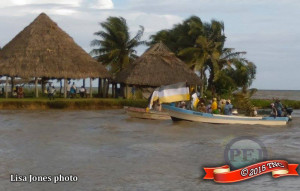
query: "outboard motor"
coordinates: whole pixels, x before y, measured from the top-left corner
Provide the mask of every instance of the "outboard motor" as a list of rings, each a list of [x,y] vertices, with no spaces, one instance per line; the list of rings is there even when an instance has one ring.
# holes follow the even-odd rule
[[[288,120],[292,120],[292,116],[293,108],[289,108],[291,107],[287,108],[286,109],[286,116],[290,119]]]

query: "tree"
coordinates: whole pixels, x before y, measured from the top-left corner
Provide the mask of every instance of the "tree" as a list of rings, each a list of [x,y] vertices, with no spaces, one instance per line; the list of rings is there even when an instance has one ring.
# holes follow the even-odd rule
[[[199,35],[203,34],[203,28],[202,26],[203,24],[200,18],[196,16],[193,16],[183,21],[183,23],[176,24],[172,29],[168,30],[162,30],[151,36],[150,39],[151,40],[149,44],[152,45],[157,43],[161,41],[162,42],[173,52],[178,56],[180,57],[178,54],[180,51],[186,48],[194,46],[195,42]]]
[[[239,87],[245,86],[248,82],[249,85],[255,77],[256,68],[254,64],[249,62],[242,56],[246,54],[246,52],[234,52],[234,49],[230,48],[224,48],[226,37],[224,33],[224,23],[219,21],[213,20],[203,23],[199,17],[193,16],[185,20],[182,24],[173,25],[175,26],[169,30],[163,30],[151,36],[151,40],[150,44],[153,44],[159,41],[163,42],[180,58],[193,70],[200,72],[200,77],[203,81],[207,80],[208,89],[212,91],[213,95],[216,93],[231,92],[235,90]],[[201,94],[203,94],[204,85],[201,88]],[[206,76],[207,72],[209,75],[208,79]],[[230,76],[234,74],[234,78]],[[248,71],[245,73],[242,71]]]
[[[216,93],[220,95],[225,94],[232,94],[233,91],[235,91],[241,87],[242,91],[246,90],[251,86],[252,82],[255,78],[256,71],[256,67],[253,63],[248,61],[244,59],[233,59],[231,63],[222,69],[218,78],[215,82],[216,92]]]
[[[214,82],[217,78],[220,70],[222,68],[220,60],[220,56],[221,56],[225,40],[224,29],[224,23],[213,20],[212,19],[211,23],[204,23],[203,25],[198,23],[193,23],[190,27],[190,34],[195,34],[195,31],[199,31],[197,39],[192,47],[188,47],[180,51],[178,55],[181,56],[184,61],[189,64],[190,67],[195,70],[200,72],[200,76],[203,81],[206,78],[205,71],[209,70],[208,86],[214,93],[215,91]],[[201,94],[203,94],[203,85],[201,88]]]
[[[98,47],[94,49],[90,52],[98,61],[108,66],[112,74],[116,74],[123,69],[130,63],[137,58],[136,52],[135,48],[140,45],[146,43],[140,40],[145,29],[141,26],[136,35],[132,38],[131,38],[128,26],[125,19],[121,17],[109,17],[105,22],[99,23],[103,30],[93,33],[101,39],[96,39],[91,42],[91,46],[95,46]]]

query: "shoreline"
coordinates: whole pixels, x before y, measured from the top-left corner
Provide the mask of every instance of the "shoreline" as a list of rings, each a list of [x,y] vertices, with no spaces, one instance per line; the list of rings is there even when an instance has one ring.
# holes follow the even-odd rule
[[[0,99],[0,110],[17,110],[21,109],[26,110],[45,110],[52,109],[75,110],[90,110],[113,109],[119,109],[125,106],[140,107],[147,107],[147,100],[140,100],[122,99],[102,98],[70,99],[58,98],[54,100],[50,100],[46,98],[28,98],[23,99],[9,98],[7,99]]]
[[[119,109],[125,106],[138,107],[142,108],[146,108],[148,104],[148,100],[140,99],[135,100],[131,99],[124,99],[102,98],[93,98],[75,99],[71,99],[57,98],[54,100],[50,100],[46,98],[26,98],[22,99],[10,98],[6,99],[2,98],[4,99],[0,99],[0,110],[17,110],[21,109],[26,110],[44,110],[53,109],[76,110],[90,110],[113,109]],[[259,109],[269,109],[270,105],[273,101],[268,99],[251,99],[252,104]],[[291,107],[294,109],[300,109],[300,101],[290,100],[281,100],[282,104],[287,105],[287,107]]]
[[[259,109],[270,109],[270,104],[274,102],[273,100],[267,99],[251,99],[252,104]],[[282,99],[281,102],[282,104],[288,106],[286,107],[290,107],[294,109],[300,109],[300,101],[294,100],[290,100]]]

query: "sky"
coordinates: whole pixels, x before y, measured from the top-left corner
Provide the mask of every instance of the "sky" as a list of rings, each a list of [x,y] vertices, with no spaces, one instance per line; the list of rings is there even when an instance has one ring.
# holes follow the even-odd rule
[[[299,59],[300,51],[300,0],[294,0],[180,0],[0,0],[0,46],[2,47],[6,44],[35,19],[41,12],[45,12],[49,16],[81,46],[87,52],[91,52],[90,42],[97,37],[92,34],[95,32],[101,30],[99,23],[104,21],[110,16],[121,16],[126,19],[132,35],[136,33],[140,25],[144,26],[145,30],[143,40],[149,40],[149,36],[163,29],[169,29],[174,25],[193,15],[200,17],[202,21],[208,22],[212,19],[223,21],[225,25],[226,47],[233,48],[237,51],[247,51],[246,58],[256,64],[257,68],[257,73],[256,78],[252,85],[253,88],[263,89],[286,90],[300,90],[300,71],[300,63]],[[140,56],[146,48],[145,46],[137,49]]]

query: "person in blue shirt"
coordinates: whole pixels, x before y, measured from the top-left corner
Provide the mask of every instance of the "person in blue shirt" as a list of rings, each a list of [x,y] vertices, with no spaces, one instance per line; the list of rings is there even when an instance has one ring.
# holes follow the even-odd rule
[[[233,105],[232,105],[230,100],[228,100],[227,99],[226,104],[224,107],[224,114],[227,115],[232,115],[232,111]]]
[[[276,99],[275,104],[274,104],[277,111],[277,116],[280,117],[282,116],[283,105],[281,103],[279,99]]]

